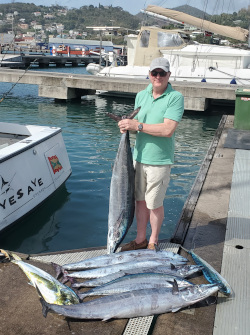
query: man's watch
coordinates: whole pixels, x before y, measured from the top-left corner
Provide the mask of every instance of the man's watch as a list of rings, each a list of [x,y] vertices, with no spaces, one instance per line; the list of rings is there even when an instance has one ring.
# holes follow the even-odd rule
[[[142,131],[143,129],[143,124],[140,123],[138,126],[138,131]]]

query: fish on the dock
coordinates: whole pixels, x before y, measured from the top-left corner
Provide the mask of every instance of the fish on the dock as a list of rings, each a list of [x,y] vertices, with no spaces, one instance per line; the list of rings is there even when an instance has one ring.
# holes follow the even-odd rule
[[[30,281],[30,284],[39,290],[40,293],[46,302],[54,304],[62,305],[66,305],[77,304],[81,302],[77,294],[69,287],[63,284],[56,279],[48,273],[41,269],[33,265],[23,261],[20,257],[12,253],[13,258],[11,262],[19,266],[23,271]]]
[[[171,264],[168,266],[158,266],[151,268],[137,268],[132,270],[121,271],[102,277],[96,278],[82,282],[76,282],[71,285],[72,288],[77,288],[78,289],[82,287],[94,287],[109,283],[114,280],[122,277],[127,274],[152,273],[166,274],[183,278],[186,278],[197,272],[202,270],[203,266],[191,265],[177,265]]]
[[[145,259],[147,260],[129,262],[103,267],[86,270],[73,272],[69,273],[65,270],[61,269],[62,273],[63,273],[62,282],[66,282],[69,278],[96,278],[105,276],[109,274],[115,273],[121,271],[126,271],[131,269],[135,269],[141,267],[145,267],[150,268],[148,267],[165,266],[170,266],[171,263],[174,264],[178,265],[185,264],[185,262],[173,261],[173,259],[169,260],[159,259]]]
[[[172,288],[145,289],[102,297],[76,305],[66,306],[60,306],[46,303],[45,301],[41,299],[43,314],[45,318],[48,312],[50,311],[66,317],[77,319],[101,319],[104,321],[114,318],[130,318],[143,316],[147,316],[169,312],[175,312],[187,306],[189,306],[207,298],[218,291],[218,286],[214,284],[200,285],[193,285],[179,290],[177,283],[175,282]]]
[[[85,298],[90,296],[103,295],[108,295],[126,292],[130,292],[136,290],[144,289],[161,288],[168,288],[166,287],[172,288],[175,280],[177,283],[179,288],[181,288],[194,285],[192,283],[182,278],[175,277],[167,274],[149,273],[142,273],[138,274],[130,274],[112,281],[112,282],[103,285],[81,293],[77,293],[82,301]]]
[[[232,289],[226,280],[209,264],[192,250],[188,250],[183,247],[181,248],[187,252],[187,253],[191,255],[195,263],[203,267],[202,271],[204,276],[207,280],[209,283],[218,285],[219,289],[220,292],[229,297],[232,293]]]
[[[87,260],[82,260],[78,262],[70,263],[62,265],[62,269],[70,271],[75,270],[80,270],[108,266],[128,262],[132,261],[157,258],[167,259],[173,259],[173,261],[180,261],[187,262],[188,260],[182,256],[178,254],[168,251],[162,250],[158,251],[147,249],[143,249],[141,250],[135,250],[127,251],[116,253],[107,254],[86,259]]]
[[[110,190],[108,224],[107,251],[108,254],[115,252],[123,240],[126,235],[128,230],[132,224],[134,216],[135,206],[135,173],[134,169],[131,149],[130,144],[129,133],[128,131],[122,134],[112,173],[110,188]],[[140,107],[125,118],[132,118],[140,111]],[[106,114],[117,121],[121,120],[122,118],[110,113]]]

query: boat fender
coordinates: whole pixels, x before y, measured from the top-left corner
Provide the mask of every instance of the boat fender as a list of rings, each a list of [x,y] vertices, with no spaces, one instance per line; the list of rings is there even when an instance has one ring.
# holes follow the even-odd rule
[[[234,77],[230,82],[230,84],[237,84],[236,80],[235,79]]]

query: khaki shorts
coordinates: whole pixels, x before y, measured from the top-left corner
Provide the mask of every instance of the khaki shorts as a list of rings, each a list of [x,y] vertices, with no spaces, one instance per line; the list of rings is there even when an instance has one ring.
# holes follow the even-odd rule
[[[135,201],[146,201],[147,209],[156,209],[162,206],[170,179],[171,165],[152,165],[144,164],[134,161],[135,173]]]

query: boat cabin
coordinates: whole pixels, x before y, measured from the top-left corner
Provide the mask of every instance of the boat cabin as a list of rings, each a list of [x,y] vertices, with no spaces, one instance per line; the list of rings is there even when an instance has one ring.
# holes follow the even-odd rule
[[[142,27],[138,36],[132,35],[127,36],[128,56],[128,65],[133,66],[149,66],[152,60],[157,57],[164,57],[168,59],[170,63],[171,71],[175,68],[175,72],[180,67],[189,67],[194,71],[197,67],[205,69],[209,69],[209,67],[221,68],[246,69],[250,69],[250,51],[230,47],[220,46],[213,44],[200,44],[192,42],[189,37],[185,32],[174,30],[166,30],[155,27]]]
[[[175,30],[167,30],[161,29],[157,27],[151,27],[141,27],[141,30],[138,36],[132,35],[127,35],[128,57],[128,65],[135,66],[148,66],[154,58],[163,56],[160,50],[174,49],[178,50],[183,48],[187,43],[188,36]]]

